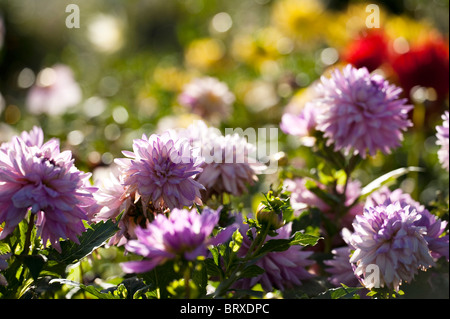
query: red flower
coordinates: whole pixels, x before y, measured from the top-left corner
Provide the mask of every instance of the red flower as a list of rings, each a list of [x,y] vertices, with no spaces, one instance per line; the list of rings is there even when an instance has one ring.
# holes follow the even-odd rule
[[[342,59],[346,62],[351,64],[357,68],[366,67],[370,72],[376,69],[380,66],[387,60],[387,54],[388,42],[385,35],[382,31],[376,30],[378,31],[371,31],[363,35],[358,39],[349,44],[342,54]]]
[[[448,43],[441,38],[430,38],[425,42],[412,47],[409,51],[403,54],[393,56],[391,59],[391,64],[398,77],[400,84],[404,89],[408,95],[414,86],[432,87],[436,92],[439,100],[445,98],[449,91],[449,50]]]

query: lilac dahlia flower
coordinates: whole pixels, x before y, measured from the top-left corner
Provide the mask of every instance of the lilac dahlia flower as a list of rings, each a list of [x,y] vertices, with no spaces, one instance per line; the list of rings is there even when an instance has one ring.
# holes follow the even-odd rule
[[[126,273],[141,273],[149,271],[155,267],[164,263],[169,260],[179,258],[192,261],[201,256],[206,256],[208,252],[208,246],[221,244],[230,238],[236,227],[230,226],[222,230],[214,237],[211,236],[214,229],[219,222],[220,214],[220,209],[215,211],[207,207],[205,207],[200,215],[196,209],[189,210],[183,209],[173,209],[168,218],[163,214],[157,215],[154,221],[145,228],[137,228],[135,231],[137,236],[137,240],[130,240],[125,246],[128,252],[134,253],[145,257],[142,261],[133,261],[120,264]]]
[[[98,205],[101,207],[100,211],[94,216],[93,221],[95,222],[104,221],[117,218],[122,211],[123,213],[118,225],[120,230],[112,236],[107,244],[120,246],[125,244],[129,238],[136,238],[134,231],[138,224],[133,215],[135,209],[129,209],[134,207],[134,194],[127,194],[126,190],[123,184],[122,176],[117,177],[111,172],[109,179],[103,179],[98,191],[94,195]]]
[[[174,132],[168,131],[160,135],[154,134],[149,137],[143,135],[142,139],[133,140],[133,152],[123,151],[123,154],[130,158],[116,159],[115,161],[123,175],[123,184],[126,188],[128,195],[136,193],[136,198],[141,198],[144,210],[150,205],[159,211],[187,206],[191,206],[195,203],[202,205],[200,190],[205,188],[195,178],[202,170],[202,158],[195,154],[189,143],[185,139],[177,137]]]
[[[314,275],[308,272],[306,268],[314,264],[314,261],[307,259],[312,255],[313,251],[302,251],[302,248],[298,246],[291,246],[288,250],[280,252],[270,252],[258,260],[255,264],[266,271],[262,274],[251,278],[243,278],[236,282],[233,287],[239,289],[251,289],[255,284],[260,283],[262,287],[265,291],[272,291],[273,288],[283,290],[296,286],[302,285],[302,281],[312,278]],[[252,243],[247,234],[249,228],[248,224],[242,224],[240,228],[240,232],[243,237],[242,245],[237,253],[238,257],[244,257],[247,253]],[[277,239],[287,239],[291,236],[292,224],[291,222],[276,230],[278,235],[274,237],[267,237],[266,240]],[[253,228],[253,236],[257,236]]]
[[[409,206],[402,207],[399,201],[392,204],[366,208],[363,215],[356,216],[353,226],[355,232],[350,236],[349,245],[355,250],[350,259],[350,263],[354,264],[354,273],[360,278],[363,285],[369,289],[373,288],[378,281],[365,280],[367,266],[372,265],[378,266],[380,276],[378,282],[380,287],[386,287],[398,291],[402,282],[410,282],[418,272],[419,269],[424,270],[435,264],[430,254],[427,242],[424,237],[426,233],[426,227],[415,224],[422,217],[413,207]]]
[[[90,220],[98,208],[92,195],[97,189],[89,185],[90,174],[83,173],[76,168],[70,151],[60,152],[58,140],[53,139],[44,144],[42,130],[34,128],[30,133],[23,133],[20,137],[16,136],[12,141],[5,146],[2,145],[0,153],[0,223],[5,223],[0,239],[3,239],[13,231],[20,221],[24,219],[29,212],[37,217],[36,222],[38,236],[42,238],[44,245],[49,241],[55,249],[60,250],[59,238],[68,239],[78,243],[78,237],[85,229],[82,220]]]
[[[213,123],[219,123],[223,120],[228,118],[231,114],[233,101],[235,101],[235,97],[226,84],[212,77],[204,77],[195,79],[184,87],[183,91],[178,98],[181,105],[189,108],[192,112]]]
[[[204,199],[210,198],[212,194],[218,194],[227,193],[235,196],[239,196],[246,192],[248,185],[252,185],[258,180],[257,175],[263,172],[266,166],[258,161],[255,156],[256,152],[256,147],[245,139],[237,134],[227,135],[223,136],[219,130],[208,126],[202,121],[197,121],[187,128],[183,135],[187,137],[195,148],[200,150],[202,156],[205,160],[202,166],[203,170],[197,177],[197,181],[205,186]]]
[[[312,102],[322,109],[317,119],[317,129],[324,132],[324,137],[328,139],[328,145],[334,143],[335,151],[342,150],[347,154],[351,152],[366,159],[366,150],[372,157],[379,150],[385,153],[390,153],[392,149],[398,147],[403,138],[403,133],[412,123],[408,120],[407,113],[412,109],[412,105],[405,105],[406,99],[399,99],[401,88],[392,85],[380,75],[375,74],[371,75],[366,68],[357,69],[348,64],[342,72],[336,69],[329,78],[322,76],[317,88],[321,96]]]
[[[436,144],[441,146],[438,152],[438,156],[439,160],[442,165],[442,167],[449,171],[449,149],[450,151],[449,144],[449,113],[447,110],[442,116],[443,122],[441,126],[436,126],[437,134],[436,133],[437,140]]]
[[[412,199],[412,198],[409,194],[405,193],[400,189],[397,189],[391,192],[388,187],[384,186],[370,195],[366,200],[365,207],[367,208],[382,205],[386,206],[395,202],[399,202],[402,207],[409,206],[416,210],[421,217],[415,223],[416,226],[422,226],[426,228],[426,233],[424,237],[428,244],[432,257],[437,259],[444,255],[447,260],[449,260],[449,235],[443,235],[446,229],[447,221],[442,221],[434,215],[429,212],[425,207],[418,202]]]

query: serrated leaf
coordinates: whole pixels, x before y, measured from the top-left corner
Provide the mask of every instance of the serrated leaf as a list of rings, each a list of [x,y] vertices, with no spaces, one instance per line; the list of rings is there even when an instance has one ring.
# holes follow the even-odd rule
[[[85,231],[79,238],[80,245],[68,240],[61,242],[61,253],[60,253],[54,249],[50,249],[48,256],[48,260],[53,260],[66,265],[72,264],[80,260],[102,245],[119,230],[116,224],[110,220],[104,222],[102,221],[98,223],[91,225],[91,228]]]
[[[290,243],[290,245],[312,246],[316,245],[319,240],[324,238],[317,236],[316,236],[309,234],[305,234],[301,232],[296,232],[293,237],[293,238]]]

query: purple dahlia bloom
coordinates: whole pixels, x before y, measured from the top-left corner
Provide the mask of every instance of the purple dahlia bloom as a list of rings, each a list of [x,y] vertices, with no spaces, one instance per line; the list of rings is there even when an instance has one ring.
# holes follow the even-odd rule
[[[405,105],[406,99],[399,99],[401,88],[392,85],[380,75],[370,74],[366,68],[357,69],[348,64],[342,71],[335,69],[330,78],[322,76],[321,83],[316,87],[321,96],[312,102],[322,109],[317,119],[317,129],[323,132],[329,146],[333,143],[336,151],[343,150],[346,154],[350,153],[366,158],[366,150],[372,157],[378,150],[384,153],[390,153],[392,149],[398,147],[403,138],[403,133],[412,123],[408,120],[407,113],[412,109],[412,105]]]
[[[222,135],[220,131],[212,127],[208,127],[203,121],[197,121],[188,127],[183,133],[190,141],[194,148],[198,149],[205,160],[202,166],[203,170],[197,177],[197,181],[205,186],[204,199],[210,198],[212,194],[218,194],[227,193],[235,196],[239,196],[246,192],[248,185],[252,185],[258,180],[257,175],[264,171],[266,166],[258,161],[255,156],[256,152],[256,147],[245,139],[237,134],[227,135]]]
[[[200,190],[204,189],[203,185],[195,180],[196,175],[202,172],[202,158],[197,156],[186,139],[177,137],[175,133],[170,130],[160,135],[154,134],[149,137],[143,135],[142,139],[133,140],[133,152],[123,151],[123,154],[130,158],[115,159],[123,175],[123,183],[127,190],[127,194],[136,193],[137,198],[141,198],[144,210],[150,203],[156,210],[164,211],[165,209],[182,208],[186,206],[191,206],[195,203],[202,205]]]
[[[259,259],[255,264],[266,271],[262,274],[251,278],[243,278],[236,282],[233,287],[239,289],[251,289],[255,284],[260,283],[262,287],[265,291],[272,291],[273,288],[283,290],[296,286],[302,285],[302,281],[312,278],[314,275],[308,272],[306,268],[314,264],[314,261],[307,259],[314,253],[311,251],[302,251],[302,248],[298,246],[291,246],[288,250],[280,252],[270,252]],[[240,228],[240,232],[243,237],[242,245],[237,253],[238,257],[244,257],[247,253],[252,243],[251,239],[246,235],[249,228],[248,224],[242,224]],[[287,239],[291,236],[292,224],[291,222],[276,230],[278,235],[274,237],[269,237],[265,240],[278,239]],[[257,232],[252,228],[254,238]]]
[[[437,134],[436,133],[437,140],[436,144],[441,146],[438,152],[438,156],[439,160],[442,165],[442,167],[449,171],[449,149],[450,151],[449,144],[449,113],[447,110],[442,116],[443,122],[441,126],[436,126]]]
[[[378,285],[398,291],[402,282],[411,282],[420,269],[424,270],[435,265],[429,251],[428,244],[424,237],[426,233],[426,227],[415,224],[422,216],[411,206],[402,207],[399,201],[392,204],[366,208],[363,215],[357,215],[353,224],[354,232],[349,239],[349,245],[355,250],[350,259],[350,263],[354,265],[354,274],[361,278],[361,282],[367,289],[372,289],[378,281],[366,280],[368,266],[376,265],[379,269]]]
[[[412,199],[412,198],[409,194],[405,193],[400,189],[397,189],[391,192],[388,187],[384,186],[369,196],[366,200],[365,207],[367,208],[382,205],[386,206],[395,202],[399,202],[402,207],[410,206],[416,210],[421,217],[415,223],[416,226],[422,226],[426,228],[426,233],[424,237],[428,244],[432,257],[437,259],[444,255],[447,260],[449,260],[449,234],[443,236],[447,225],[447,221],[442,221],[434,215],[429,212],[425,207],[418,202]]]
[[[168,218],[163,214],[157,215],[154,221],[145,228],[137,228],[135,231],[137,236],[137,240],[130,240],[125,246],[127,251],[145,257],[142,261],[136,261],[126,262],[121,264],[123,270],[127,273],[141,273],[149,271],[155,267],[164,263],[169,260],[180,258],[191,261],[200,256],[206,256],[208,252],[208,246],[221,244],[230,238],[236,227],[230,226],[222,230],[214,237],[211,236],[220,219],[220,209],[215,211],[207,207],[205,207],[200,215],[196,209],[189,210],[183,209],[173,209]]]
[[[60,152],[58,140],[53,139],[43,144],[43,134],[41,129],[34,128],[30,133],[23,133],[20,137],[16,136],[7,146],[2,145],[0,153],[0,223],[5,223],[0,239],[3,239],[13,231],[20,221],[24,219],[29,212],[37,216],[36,224],[38,237],[39,235],[42,239],[45,246],[48,240],[56,249],[60,251],[59,238],[69,239],[78,243],[78,237],[85,229],[82,220],[89,220],[98,209],[92,194],[98,189],[90,186],[90,174],[83,173],[76,168],[70,151]]]

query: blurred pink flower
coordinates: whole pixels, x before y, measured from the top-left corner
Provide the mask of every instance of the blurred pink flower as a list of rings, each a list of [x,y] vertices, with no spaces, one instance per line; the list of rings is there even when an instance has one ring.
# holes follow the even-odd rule
[[[449,113],[447,110],[442,116],[443,121],[442,125],[436,127],[437,132],[436,134],[437,140],[436,144],[441,146],[438,152],[439,161],[442,165],[442,167],[449,171],[449,150],[450,152],[449,143]]]
[[[286,113],[282,116],[282,120],[280,124],[280,127],[283,132],[290,135],[297,136],[301,139],[303,145],[310,147],[314,145],[315,141],[313,135],[316,129],[317,121],[317,117],[321,109],[315,105],[307,102],[299,115],[292,114],[290,113]]]
[[[59,115],[64,113],[67,109],[76,105],[82,101],[82,92],[80,87],[75,80],[71,69],[65,65],[58,64],[40,71],[37,77],[36,83],[29,91],[26,100],[27,107],[30,113],[35,114],[40,114],[45,113],[49,115]]]
[[[205,77],[201,78],[196,78],[185,86],[182,93],[178,96],[179,103],[183,106],[187,107],[194,113],[206,120],[216,124],[230,117],[232,110],[232,105],[235,101],[235,97],[226,84],[213,77]]]

